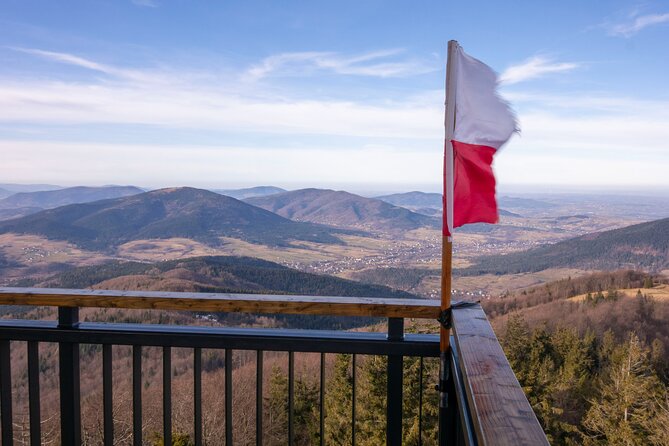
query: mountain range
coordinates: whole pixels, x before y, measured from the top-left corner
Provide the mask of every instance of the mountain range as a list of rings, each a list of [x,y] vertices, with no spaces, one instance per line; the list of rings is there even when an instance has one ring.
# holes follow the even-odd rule
[[[0,184],[0,188],[8,191],[12,193],[27,192],[43,191],[47,191],[61,189],[62,187],[57,185],[47,184],[28,184],[8,183]]]
[[[246,202],[295,221],[302,221],[323,224],[338,227],[391,232],[400,230],[404,231],[424,227],[439,228],[441,224],[439,219],[423,215],[378,199],[364,197],[347,192],[322,189],[302,189],[294,191],[280,193],[267,196],[247,199]]]
[[[479,258],[475,265],[455,271],[460,275],[507,274],[542,271],[549,268],[562,267],[608,270],[624,268],[658,271],[669,268],[669,218],[665,218],[608,231],[593,233],[525,251],[504,255]]]
[[[286,192],[286,190],[278,187],[270,186],[259,186],[255,187],[238,189],[213,189],[212,191],[220,194],[225,195],[241,200],[249,198],[265,196],[283,192]]]
[[[115,262],[89,267],[79,267],[50,277],[35,284],[40,287],[171,291],[246,293],[271,294],[293,294],[331,296],[346,296],[404,298],[418,298],[415,295],[384,286],[367,284],[331,276],[314,274],[300,271],[269,261],[248,257],[226,256],[205,256],[153,263],[125,262]]]
[[[50,209],[71,204],[92,202],[100,200],[116,198],[138,194],[144,192],[143,190],[133,186],[117,186],[89,187],[80,186],[47,191],[23,192],[19,192],[0,200],[0,209]]]
[[[404,207],[417,213],[435,217],[441,217],[442,211],[442,195],[438,193],[429,193],[416,191],[394,194],[375,197],[375,198],[397,206]],[[500,216],[515,217],[522,217],[519,214],[502,209],[498,210]]]
[[[193,239],[212,245],[221,245],[220,237],[231,237],[251,242],[283,247],[293,240],[338,244],[343,243],[335,235],[350,232],[308,223],[295,222],[275,214],[227,196],[204,190],[185,187],[157,190],[120,198],[81,204],[74,204],[43,211],[23,217],[0,222],[0,233],[34,234],[57,240],[65,240],[87,249],[104,250],[135,240],[181,237]]]

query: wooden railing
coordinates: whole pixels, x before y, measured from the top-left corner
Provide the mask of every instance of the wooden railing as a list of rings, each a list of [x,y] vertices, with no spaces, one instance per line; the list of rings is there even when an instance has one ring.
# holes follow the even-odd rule
[[[133,401],[134,445],[142,444],[141,384],[141,346],[163,346],[163,444],[171,444],[171,395],[170,350],[173,346],[194,348],[194,444],[202,444],[201,369],[201,348],[225,349],[226,444],[233,445],[231,395],[233,391],[230,356],[233,349],[254,350],[258,352],[256,443],[262,445],[262,370],[263,350],[289,351],[289,389],[288,444],[294,444],[292,390],[294,352],[321,352],[320,443],[324,444],[323,382],[326,353],[350,353],[354,364],[356,354],[387,355],[387,410],[386,437],[388,445],[400,445],[402,440],[402,392],[403,356],[439,357],[439,339],[437,335],[404,334],[404,318],[438,319],[440,312],[439,302],[423,300],[205,293],[188,293],[18,288],[0,288],[0,305],[59,306],[59,321],[0,320],[0,412],[3,446],[12,444],[12,408],[10,354],[10,341],[27,341],[31,444],[40,444],[39,375],[36,362],[39,342],[59,342],[61,415],[61,444],[79,444],[81,440],[79,382],[79,343],[97,343],[103,346],[103,389],[104,443],[114,444],[111,381],[111,345],[133,345]],[[453,310],[452,349],[447,376],[448,411],[441,421],[440,443],[462,445],[547,445],[547,440],[480,306],[476,305]],[[388,318],[388,333],[337,332],[316,330],[243,329],[79,322],[77,309],[86,307],[169,310],[208,312],[358,316]],[[355,396],[351,415],[352,429],[351,443],[355,443]]]

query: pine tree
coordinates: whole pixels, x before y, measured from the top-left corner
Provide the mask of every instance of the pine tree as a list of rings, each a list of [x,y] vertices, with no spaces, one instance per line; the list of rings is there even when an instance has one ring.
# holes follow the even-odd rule
[[[649,443],[648,419],[653,416],[660,386],[659,381],[650,366],[648,351],[643,347],[635,334],[631,334],[627,342],[615,350],[608,372],[602,381],[599,398],[591,400],[591,405],[582,422],[586,430],[583,436],[585,444],[635,445]]]
[[[288,379],[286,375],[278,366],[273,366],[271,374],[268,395],[264,401],[264,412],[265,416],[264,443],[271,445],[284,445],[288,436],[287,432],[288,422]]]
[[[351,444],[352,383],[351,366],[351,355],[347,354],[338,354],[335,358],[332,376],[327,385],[326,391],[325,404],[326,411],[325,416],[325,443],[329,445],[343,446]]]
[[[358,394],[359,407],[358,414],[358,434],[356,438],[357,443],[363,446],[373,446],[386,443],[386,435],[387,357],[383,356],[369,356],[364,359],[361,369]]]
[[[437,360],[424,359],[422,373],[423,377],[422,390],[420,385],[421,363],[419,357],[405,357],[404,362],[403,397],[404,402],[403,411],[403,445],[438,445],[438,438],[439,396],[438,392],[427,390],[433,389],[438,382],[438,370],[439,364]],[[422,427],[420,423],[419,410],[421,391],[422,393]],[[383,444],[378,442],[374,444]]]

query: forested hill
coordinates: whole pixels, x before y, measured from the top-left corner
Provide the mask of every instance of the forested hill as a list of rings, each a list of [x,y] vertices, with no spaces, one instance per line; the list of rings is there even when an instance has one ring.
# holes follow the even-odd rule
[[[223,256],[206,256],[154,263],[122,262],[114,262],[96,266],[76,268],[56,275],[36,284],[40,287],[170,291],[207,292],[254,293],[265,294],[296,294],[330,296],[345,296],[403,298],[418,298],[415,295],[378,285],[365,284],[332,276],[320,275],[303,272],[268,261],[247,257]]]
[[[572,267],[588,269],[614,270],[623,268],[640,269],[651,271],[658,271],[669,268],[669,218],[643,223],[614,230],[590,234],[521,252],[505,255],[480,258],[477,264],[470,267],[456,270],[458,275],[504,274],[541,271],[552,267]]]
[[[204,190],[184,187],[158,190],[116,199],[64,206],[0,223],[0,233],[35,234],[58,240],[65,240],[87,249],[104,250],[133,240],[162,239],[177,237],[189,238],[213,245],[220,244],[220,237],[230,237],[270,245],[285,245],[294,240],[342,244],[341,240],[334,235],[347,231],[306,223],[295,222],[230,197]]]
[[[248,199],[247,202],[268,210],[295,221],[306,221],[340,227],[384,231],[403,231],[426,227],[440,228],[439,219],[416,213],[402,207],[395,206],[378,199],[368,198],[342,191],[315,189],[311,188],[281,193],[267,196]]]
[[[500,340],[510,364],[552,445],[667,445],[669,438],[669,333],[669,286],[663,277],[632,271],[617,271],[558,281],[527,289],[484,302],[483,306]]]

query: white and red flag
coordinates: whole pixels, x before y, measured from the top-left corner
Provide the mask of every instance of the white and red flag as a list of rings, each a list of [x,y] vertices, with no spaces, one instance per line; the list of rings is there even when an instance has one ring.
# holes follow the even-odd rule
[[[443,232],[445,236],[451,236],[454,229],[465,224],[478,222],[493,223],[498,222],[498,210],[495,194],[496,184],[492,164],[494,155],[518,129],[516,118],[509,106],[497,93],[498,79],[496,73],[488,66],[465,53],[456,42],[453,49],[449,51],[449,61],[447,87],[447,102],[444,181],[444,217]],[[455,103],[449,105],[449,100]]]

